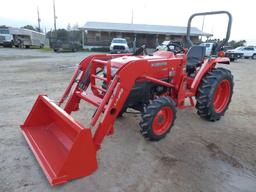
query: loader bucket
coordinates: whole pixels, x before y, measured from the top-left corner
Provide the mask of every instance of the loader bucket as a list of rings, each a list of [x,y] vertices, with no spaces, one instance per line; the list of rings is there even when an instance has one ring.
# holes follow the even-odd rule
[[[24,135],[37,160],[52,186],[53,185],[60,184],[72,179],[89,175],[97,169],[96,150],[93,141],[91,130],[82,126],[69,115],[46,96],[39,95],[30,113],[21,128]]]

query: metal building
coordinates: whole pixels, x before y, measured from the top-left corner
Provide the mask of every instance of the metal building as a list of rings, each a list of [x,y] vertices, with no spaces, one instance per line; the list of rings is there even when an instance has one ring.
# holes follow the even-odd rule
[[[85,40],[84,42],[85,46],[109,46],[112,39],[116,37],[121,37],[126,39],[129,43],[129,47],[132,47],[135,42],[136,47],[141,46],[139,45],[146,44],[150,48],[154,48],[160,43],[165,40],[181,41],[181,42],[185,40],[186,32],[187,27],[173,26],[158,25],[136,24],[118,23],[96,22],[87,22],[82,29],[86,30],[85,31]],[[199,41],[199,37],[202,36],[209,37],[213,34],[205,33],[196,28],[194,26],[191,30],[192,41],[196,42]]]

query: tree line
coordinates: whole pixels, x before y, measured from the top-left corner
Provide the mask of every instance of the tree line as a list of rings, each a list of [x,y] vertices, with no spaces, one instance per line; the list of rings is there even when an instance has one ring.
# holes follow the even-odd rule
[[[228,46],[232,46],[230,47],[236,48],[241,46],[245,46],[246,44],[246,40],[242,40],[234,41],[236,40],[232,40],[228,42],[227,45]],[[224,40],[218,39],[210,39],[212,40],[208,40],[207,42],[211,42],[219,44],[220,43],[222,43],[220,42]]]

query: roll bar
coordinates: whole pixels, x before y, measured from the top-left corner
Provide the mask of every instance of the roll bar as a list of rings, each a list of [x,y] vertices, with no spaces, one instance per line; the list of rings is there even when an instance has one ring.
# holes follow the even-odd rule
[[[189,47],[193,46],[193,43],[190,38],[191,26],[192,19],[197,16],[213,15],[220,14],[227,14],[229,19],[228,24],[226,35],[226,38],[218,45],[217,50],[219,51],[221,47],[227,43],[230,37],[232,22],[232,15],[227,11],[215,11],[211,12],[208,12],[196,13],[190,16],[189,21],[188,19],[187,30],[186,40],[187,42]]]

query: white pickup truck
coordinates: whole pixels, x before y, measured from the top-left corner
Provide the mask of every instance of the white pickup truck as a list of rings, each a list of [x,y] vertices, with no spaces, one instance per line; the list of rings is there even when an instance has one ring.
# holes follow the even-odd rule
[[[231,61],[233,61],[238,58],[244,57],[245,58],[249,58],[256,59],[256,47],[254,46],[249,46],[245,47],[239,47],[235,49],[227,50],[225,54],[225,56],[230,58]],[[205,46],[206,48],[206,56],[210,56],[214,45],[214,43],[202,43],[201,46]]]
[[[110,52],[113,53],[128,53],[129,51],[129,49],[126,39],[120,38],[114,38],[111,43],[110,48]]]
[[[201,43],[200,46],[205,46],[206,48],[205,56],[210,56],[212,54],[212,50],[214,45],[214,43],[206,42],[208,43]]]
[[[231,58],[230,59],[230,61],[234,61],[243,57],[243,55],[244,55],[242,51],[244,48],[245,47],[242,46],[238,47],[234,49],[227,49],[224,47],[223,46],[225,53],[225,57]]]
[[[240,54],[245,58],[249,58],[256,59],[256,47],[254,46],[249,46],[245,47],[238,47],[235,49],[229,50],[225,53],[228,54]]]
[[[250,46],[246,47],[245,47],[241,50],[239,51],[243,53],[244,58],[249,58],[256,59],[256,47]]]

